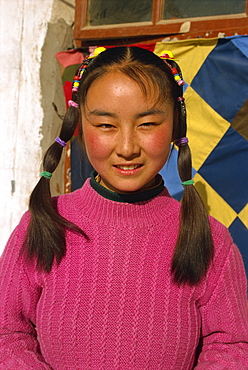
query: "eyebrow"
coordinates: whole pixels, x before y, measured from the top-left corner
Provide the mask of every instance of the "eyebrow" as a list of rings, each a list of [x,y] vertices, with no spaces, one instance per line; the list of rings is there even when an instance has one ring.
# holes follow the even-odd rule
[[[164,115],[166,112],[159,109],[157,109],[153,108],[155,109],[150,109],[146,111],[139,113],[135,115],[136,118],[140,118],[152,115]]]
[[[102,116],[107,116],[116,118],[116,114],[109,112],[104,111],[96,109],[92,111],[89,111],[88,115],[89,113],[89,115]]]
[[[136,114],[135,117],[136,119],[152,115],[162,115],[166,114],[166,112],[162,110],[158,109],[149,109],[149,110],[142,112]],[[89,111],[89,115],[102,116],[106,116],[110,117],[117,118],[117,115],[114,113],[109,112],[101,110],[96,109],[92,111]]]

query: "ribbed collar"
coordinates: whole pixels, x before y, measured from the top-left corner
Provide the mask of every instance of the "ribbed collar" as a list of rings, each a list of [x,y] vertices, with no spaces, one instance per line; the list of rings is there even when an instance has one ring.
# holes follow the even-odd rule
[[[60,195],[57,199],[57,205],[59,213],[64,217],[76,224],[81,225],[85,222],[102,224],[105,227],[113,227],[122,225],[123,228],[130,227],[134,228],[139,227],[150,228],[160,223],[166,224],[166,220],[178,214],[180,206],[179,202],[171,198],[165,186],[162,191],[155,195],[152,189],[148,190],[149,196],[146,196],[147,200],[141,200],[144,196],[140,197],[138,201],[135,193],[133,203],[126,202],[123,198],[117,197],[117,201],[106,198],[92,187],[90,178],[88,178],[82,187],[71,193]],[[176,220],[178,219],[177,215]]]
[[[107,189],[98,183],[95,178],[97,176],[97,172],[96,171],[92,171],[90,175],[90,183],[93,189],[99,194],[105,198],[113,201],[125,203],[133,203],[145,201],[149,200],[153,198],[162,192],[164,188],[164,182],[161,176],[157,174],[158,178],[158,184],[155,186],[149,189],[140,192],[127,194],[116,193]]]

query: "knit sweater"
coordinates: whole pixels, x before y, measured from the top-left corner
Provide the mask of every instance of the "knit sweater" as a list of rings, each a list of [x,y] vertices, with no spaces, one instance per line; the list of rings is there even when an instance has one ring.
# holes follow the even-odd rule
[[[1,258],[0,273],[0,369],[23,370],[35,369],[74,370],[155,370],[222,369],[235,370],[248,369],[248,331],[246,289],[246,278],[240,254],[225,227],[211,218],[211,224],[216,254],[206,276],[198,286],[176,285],[171,275],[171,262],[177,235],[180,204],[170,197],[166,189],[152,199],[131,203],[110,200],[99,194],[87,180],[83,187],[75,192],[57,197],[57,204],[60,214],[81,227],[88,237],[80,236],[71,231],[67,232],[67,252],[60,265],[54,263],[50,274],[35,268],[35,261],[27,260],[20,250],[29,220],[29,213],[25,214],[12,234]]]

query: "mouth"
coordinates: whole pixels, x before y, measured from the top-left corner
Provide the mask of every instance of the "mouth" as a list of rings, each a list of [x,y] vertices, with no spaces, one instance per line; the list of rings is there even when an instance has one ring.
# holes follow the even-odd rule
[[[117,165],[113,166],[121,170],[127,171],[134,170],[141,167],[142,165],[140,164],[136,164],[138,165]]]

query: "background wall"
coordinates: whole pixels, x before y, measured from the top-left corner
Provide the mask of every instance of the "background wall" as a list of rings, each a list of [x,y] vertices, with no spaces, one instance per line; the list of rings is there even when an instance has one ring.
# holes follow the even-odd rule
[[[0,255],[11,232],[17,224],[21,216],[28,206],[29,194],[39,178],[42,156],[44,152],[58,134],[61,121],[55,112],[52,103],[55,103],[60,114],[65,114],[65,105],[63,91],[61,83],[59,67],[54,55],[59,51],[72,47],[72,30],[74,18],[74,0],[43,0],[39,2],[31,0],[2,0],[0,4],[1,23],[0,28],[0,163],[1,180],[0,187]],[[53,194],[59,194],[63,192],[62,175],[62,166],[56,172],[52,182]]]

